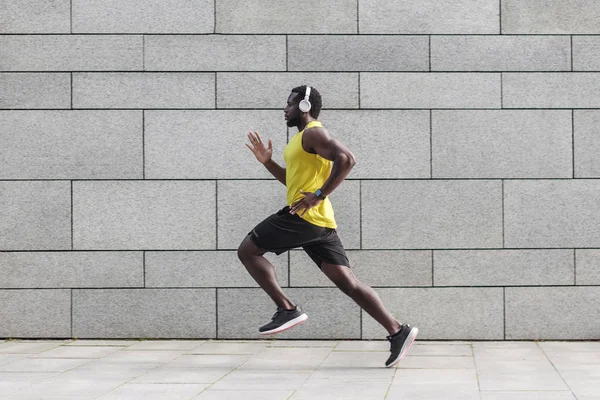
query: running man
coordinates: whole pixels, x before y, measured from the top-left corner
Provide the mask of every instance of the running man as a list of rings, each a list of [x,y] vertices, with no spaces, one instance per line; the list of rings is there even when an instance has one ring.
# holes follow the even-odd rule
[[[251,145],[246,145],[271,174],[287,188],[287,206],[262,221],[247,235],[238,248],[238,256],[250,274],[278,306],[271,322],[258,329],[261,335],[275,334],[286,330],[303,322],[309,317],[285,295],[277,282],[273,265],[263,256],[267,252],[273,252],[278,255],[294,248],[302,247],[314,262],[331,281],[385,328],[389,334],[387,338],[391,344],[391,354],[385,364],[387,368],[394,366],[405,356],[418,333],[418,328],[400,324],[388,311],[374,290],[357,279],[352,271],[342,243],[336,232],[337,227],[332,206],[328,197],[345,179],[355,164],[355,158],[351,151],[331,136],[317,119],[322,105],[321,96],[315,88],[308,86],[299,86],[291,90],[284,112],[288,127],[297,127],[299,132],[289,141],[284,151],[285,169],[272,160],[272,142],[268,139],[268,145],[264,144],[258,132],[249,132],[248,137]]]

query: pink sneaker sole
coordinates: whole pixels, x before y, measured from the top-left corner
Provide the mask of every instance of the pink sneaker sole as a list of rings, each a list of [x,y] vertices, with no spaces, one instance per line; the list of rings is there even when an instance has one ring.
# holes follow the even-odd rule
[[[399,357],[392,363],[388,366],[386,367],[389,368],[393,367],[396,365],[405,357],[409,350],[415,340],[418,333],[418,328],[413,328],[413,332],[412,330],[409,337],[410,339],[410,341],[406,347],[402,349],[402,350]],[[410,336],[411,336],[413,337],[411,339]]]
[[[305,322],[308,318],[309,317],[305,314],[304,314],[285,324],[280,327],[270,331],[263,332],[259,332],[261,336],[265,336],[280,333]]]

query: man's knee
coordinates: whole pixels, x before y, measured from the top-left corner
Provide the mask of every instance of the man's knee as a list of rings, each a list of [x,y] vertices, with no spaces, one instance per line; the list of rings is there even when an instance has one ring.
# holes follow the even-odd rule
[[[243,262],[251,257],[260,255],[264,254],[252,241],[250,238],[250,235],[247,235],[237,249],[237,254],[239,259]]]
[[[343,292],[348,295],[352,295],[358,288],[360,283],[349,268],[345,266],[336,266],[326,263],[322,263],[322,270],[335,285]]]

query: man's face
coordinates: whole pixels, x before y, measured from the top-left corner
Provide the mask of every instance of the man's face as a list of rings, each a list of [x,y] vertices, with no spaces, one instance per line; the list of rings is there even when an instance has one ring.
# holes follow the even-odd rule
[[[299,120],[302,113],[299,109],[300,94],[298,93],[292,92],[289,96],[287,100],[287,104],[284,110],[284,115],[288,127],[291,127],[299,125]]]

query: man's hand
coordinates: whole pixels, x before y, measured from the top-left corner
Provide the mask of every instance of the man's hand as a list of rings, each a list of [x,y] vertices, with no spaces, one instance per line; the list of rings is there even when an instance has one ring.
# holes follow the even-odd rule
[[[272,155],[272,143],[270,138],[268,142],[268,147],[265,147],[258,133],[255,130],[254,134],[251,132],[248,133],[248,137],[250,141],[253,146],[252,147],[247,144],[246,145],[253,153],[259,162],[263,164],[267,163],[271,159]]]
[[[315,193],[309,192],[299,191],[305,196],[297,201],[290,206],[290,214],[294,214],[303,209],[305,210],[299,215],[302,216],[310,209],[322,202],[322,200]]]

